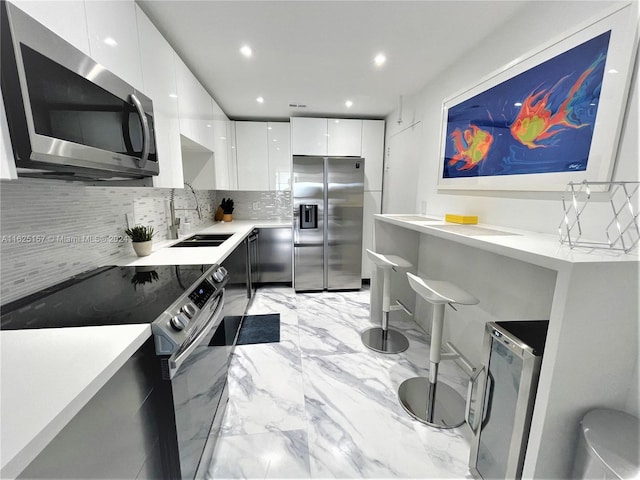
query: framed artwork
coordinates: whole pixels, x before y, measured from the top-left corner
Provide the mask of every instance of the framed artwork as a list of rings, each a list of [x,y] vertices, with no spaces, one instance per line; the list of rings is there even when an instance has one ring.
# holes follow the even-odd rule
[[[525,57],[494,73],[477,85],[444,101],[438,184],[438,189],[562,191],[570,181],[607,181],[611,179],[637,45],[634,5],[626,5]]]

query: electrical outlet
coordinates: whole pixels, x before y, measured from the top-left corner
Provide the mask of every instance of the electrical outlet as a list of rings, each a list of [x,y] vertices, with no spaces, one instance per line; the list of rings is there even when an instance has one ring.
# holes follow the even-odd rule
[[[259,202],[255,201],[257,202],[253,202],[252,207],[253,210],[255,211],[260,209],[260,205]]]

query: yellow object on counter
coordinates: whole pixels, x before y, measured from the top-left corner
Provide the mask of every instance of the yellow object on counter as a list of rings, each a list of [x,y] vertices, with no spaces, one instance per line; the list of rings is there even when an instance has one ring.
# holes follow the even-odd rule
[[[465,215],[449,214],[445,214],[445,221],[454,223],[463,224],[478,224],[478,216]]]

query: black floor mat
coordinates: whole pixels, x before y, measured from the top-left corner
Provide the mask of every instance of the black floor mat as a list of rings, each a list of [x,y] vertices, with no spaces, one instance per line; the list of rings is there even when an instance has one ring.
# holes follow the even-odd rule
[[[275,343],[280,341],[280,313],[275,314],[253,315],[248,315],[243,319],[238,338],[237,345],[243,345],[265,343]]]

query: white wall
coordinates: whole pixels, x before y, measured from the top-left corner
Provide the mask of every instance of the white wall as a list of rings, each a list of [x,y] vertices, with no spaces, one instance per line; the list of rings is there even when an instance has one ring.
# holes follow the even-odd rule
[[[404,97],[402,114],[403,124],[397,125],[399,112],[395,111],[387,117],[387,144],[404,152],[403,167],[407,171],[418,172],[417,192],[413,208],[405,213],[424,212],[424,202],[428,214],[462,213],[479,215],[480,222],[555,234],[562,215],[561,193],[537,192],[437,192],[437,181],[440,151],[441,116],[443,100],[473,85],[488,75],[551,39],[589,19],[618,2],[527,2],[520,14],[453,63],[450,68],[416,94]],[[629,107],[622,130],[619,148],[619,157],[614,174],[614,180],[640,180],[638,164],[638,81],[636,75],[629,98]],[[402,147],[397,144],[404,136],[397,133],[415,122],[421,122],[421,139],[413,146]],[[393,190],[385,191],[385,204],[394,204],[393,184],[388,186]],[[598,209],[597,215],[608,215],[610,210],[606,206]],[[391,151],[390,167],[398,162]]]

